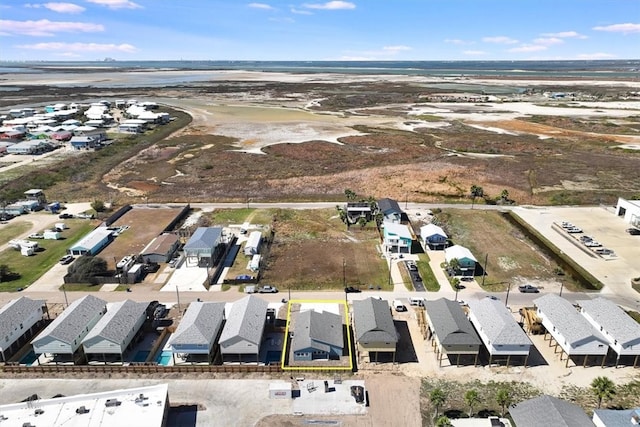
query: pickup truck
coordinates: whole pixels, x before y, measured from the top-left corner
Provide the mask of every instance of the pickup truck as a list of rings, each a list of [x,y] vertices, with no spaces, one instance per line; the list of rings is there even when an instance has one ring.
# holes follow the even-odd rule
[[[538,288],[536,286],[530,285],[522,285],[518,287],[518,288],[521,293],[538,293],[540,292]]]

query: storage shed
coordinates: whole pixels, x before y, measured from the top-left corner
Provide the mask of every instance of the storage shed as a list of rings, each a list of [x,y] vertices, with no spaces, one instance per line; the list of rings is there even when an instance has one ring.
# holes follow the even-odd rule
[[[109,244],[113,240],[112,231],[107,229],[107,227],[98,227],[88,234],[86,235],[69,249],[69,253],[76,256],[87,255],[94,255]]]
[[[259,253],[261,243],[262,239],[262,235],[260,231],[252,231],[249,235],[247,242],[245,243],[244,252],[245,256],[252,256]]]
[[[145,263],[166,263],[174,256],[179,246],[179,239],[177,235],[169,233],[165,233],[153,239],[140,253]]]

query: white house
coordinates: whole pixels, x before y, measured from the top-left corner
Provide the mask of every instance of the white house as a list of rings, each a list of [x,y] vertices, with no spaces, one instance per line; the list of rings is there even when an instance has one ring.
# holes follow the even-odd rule
[[[420,235],[423,241],[425,248],[427,247],[436,249],[445,247],[448,239],[447,235],[442,228],[434,224],[430,223],[425,225],[420,228]]]
[[[100,319],[83,340],[82,344],[86,355],[95,359],[98,355],[102,355],[102,360],[106,360],[107,355],[120,355],[120,361],[123,361],[123,355],[136,335],[140,330],[146,318],[146,313],[147,303],[140,303],[129,300],[124,301],[112,304],[108,307],[107,313]]]
[[[190,304],[177,329],[172,336],[169,342],[169,346],[174,357],[174,365],[175,363],[175,354],[184,354],[186,358],[191,358],[194,362],[199,358],[195,355],[201,355],[209,363],[215,354],[214,348],[223,326],[225,304],[221,303],[196,301]]]
[[[580,312],[589,323],[602,334],[609,344],[609,345],[617,354],[616,365],[622,355],[634,356],[634,367],[636,366],[638,358],[640,355],[640,325],[617,305],[606,299],[600,297],[592,300],[581,300],[576,302],[580,307]]]
[[[17,299],[12,300],[0,309],[0,362],[6,362],[15,352],[19,350],[24,340],[30,338],[34,328],[43,320],[44,314],[45,301],[41,300],[33,300],[26,297],[22,297]]]
[[[537,308],[537,314],[546,330],[556,342],[556,346],[560,346],[563,353],[567,355],[566,366],[572,356],[584,356],[584,365],[586,365],[588,356],[601,356],[603,364],[609,349],[607,340],[586,320],[571,303],[555,294],[548,294],[533,301]],[[563,356],[561,353],[561,361]]]
[[[106,302],[92,295],[88,295],[75,301],[71,304],[49,325],[31,342],[35,353],[40,354],[67,355],[72,357],[82,345],[82,341],[89,332],[106,312]]]
[[[259,357],[260,347],[265,326],[268,303],[264,300],[252,295],[246,297],[235,302],[231,308],[230,312],[219,341],[223,362],[244,362],[248,361],[259,362]]]
[[[384,221],[383,226],[384,246],[387,252],[398,253],[410,253],[413,239],[413,234],[407,225],[395,222]]]
[[[506,358],[507,367],[508,367],[512,356],[520,357],[524,357],[524,365],[526,366],[532,343],[526,334],[513,317],[510,312],[501,301],[488,298],[483,298],[479,300],[468,300],[469,310],[468,318],[474,326],[478,334],[489,354],[489,364],[491,365],[495,358]]]

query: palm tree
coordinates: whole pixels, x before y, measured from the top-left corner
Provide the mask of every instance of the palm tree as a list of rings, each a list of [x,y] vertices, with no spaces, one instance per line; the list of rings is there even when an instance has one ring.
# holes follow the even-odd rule
[[[446,416],[441,416],[436,420],[435,425],[435,427],[451,427],[454,425],[450,422],[452,421]]]
[[[357,194],[353,191],[350,189],[346,189],[344,190],[345,198],[346,196],[347,200],[352,201],[356,199],[357,198]]]
[[[509,193],[507,189],[503,189],[501,192],[500,197],[502,200],[507,201],[509,197]]]
[[[446,401],[447,397],[446,393],[440,388],[436,388],[431,391],[429,398],[431,403],[435,408],[435,414],[434,419],[438,419],[440,407],[443,406]]]
[[[601,377],[595,377],[591,383],[591,387],[592,391],[595,395],[598,401],[597,408],[600,410],[603,399],[609,399],[615,395],[615,385],[612,380],[607,377]]]
[[[483,188],[474,184],[474,185],[471,186],[470,190],[470,194],[472,198],[472,209],[475,202],[475,198],[478,197],[483,197],[484,193]]]
[[[506,388],[499,389],[496,395],[496,401],[501,407],[501,417],[504,417],[505,412],[507,405],[508,407],[511,403],[512,398],[511,395],[510,390],[506,389]]]
[[[480,402],[479,394],[478,393],[475,389],[471,389],[466,392],[464,396],[464,399],[466,403],[469,407],[469,411],[468,415],[470,419],[471,418],[473,414],[473,408],[476,404]]]

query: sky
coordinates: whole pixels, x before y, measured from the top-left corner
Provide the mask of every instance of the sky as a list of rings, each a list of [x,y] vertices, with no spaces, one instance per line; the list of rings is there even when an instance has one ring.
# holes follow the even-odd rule
[[[51,61],[83,61],[102,60],[107,57],[119,60],[371,60],[389,61],[412,60],[547,60],[640,59],[640,0],[357,0],[353,1],[283,0],[248,2],[237,0],[76,0],[69,2],[25,2],[17,0],[0,0],[0,61],[46,60]]]

